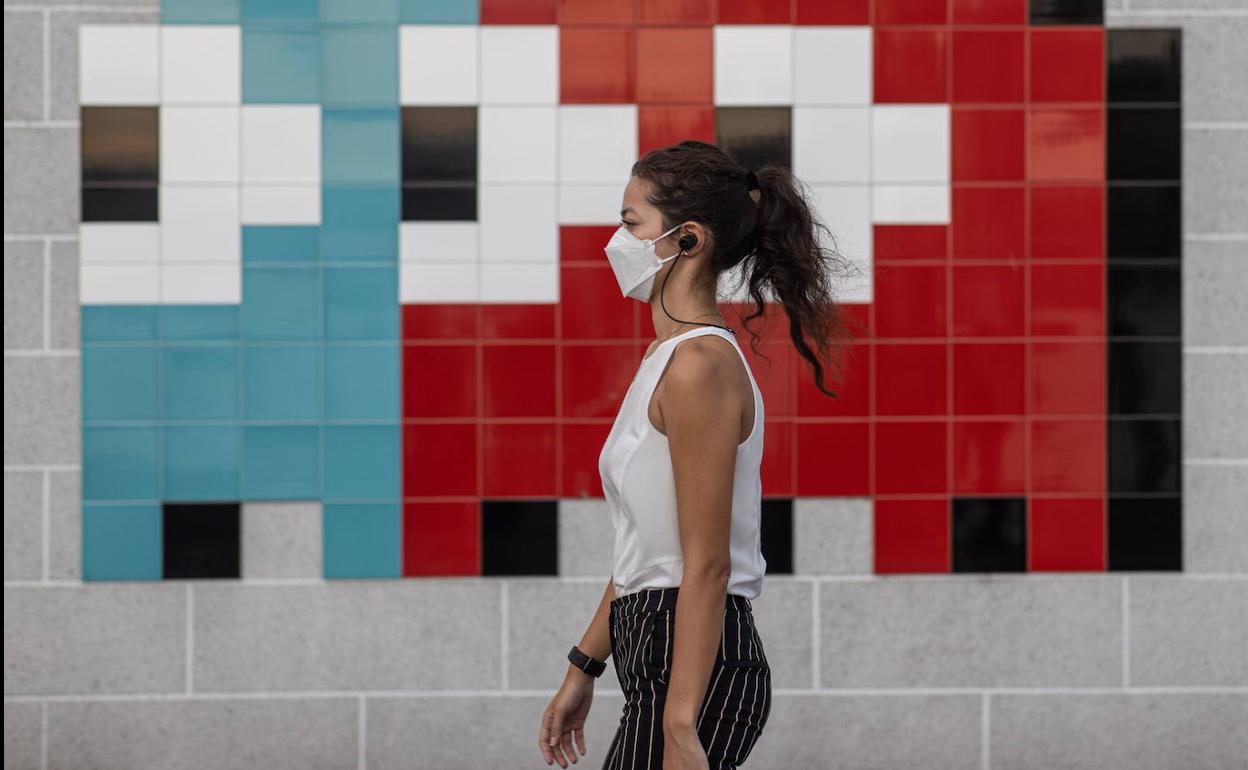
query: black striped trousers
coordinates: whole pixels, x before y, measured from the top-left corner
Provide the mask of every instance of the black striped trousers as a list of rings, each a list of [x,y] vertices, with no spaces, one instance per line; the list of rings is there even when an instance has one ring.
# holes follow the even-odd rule
[[[675,610],[678,588],[647,588],[615,599],[610,604],[610,643],[614,665],[625,696],[624,711],[601,770],[661,770],[663,762],[663,715],[672,659]],[[706,693],[696,719],[697,731],[712,770],[733,770],[746,760],[768,720],[771,704],[771,673],[754,620],[750,601],[743,596],[728,594],[720,643]]]

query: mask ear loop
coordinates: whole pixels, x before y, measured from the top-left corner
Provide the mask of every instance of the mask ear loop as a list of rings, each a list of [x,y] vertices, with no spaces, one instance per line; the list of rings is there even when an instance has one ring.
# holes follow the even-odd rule
[[[675,267],[674,263],[664,276],[662,284],[660,288],[660,304],[665,314],[674,321],[680,323],[709,326],[714,326],[728,331],[735,334],[735,331],[729,327],[711,323],[707,323],[677,319],[666,309],[664,298],[664,292],[667,281]],[[686,250],[678,245],[678,253],[669,259],[676,259],[685,254]],[[680,225],[677,225],[658,238],[661,239],[675,230],[679,229]],[[661,264],[663,260],[659,260]]]

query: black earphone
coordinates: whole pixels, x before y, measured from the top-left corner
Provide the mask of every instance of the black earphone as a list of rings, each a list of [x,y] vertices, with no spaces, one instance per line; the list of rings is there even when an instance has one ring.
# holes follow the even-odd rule
[[[687,251],[692,249],[698,242],[697,236],[691,233],[681,236],[678,241],[678,245],[682,251]]]

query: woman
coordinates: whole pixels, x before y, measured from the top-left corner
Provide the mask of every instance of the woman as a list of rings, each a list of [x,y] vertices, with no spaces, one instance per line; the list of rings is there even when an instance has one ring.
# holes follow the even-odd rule
[[[846,328],[830,291],[830,275],[846,262],[816,241],[818,223],[795,178],[784,166],[766,166],[756,176],[713,145],[689,140],[648,153],[634,164],[623,198],[622,222],[605,249],[623,295],[650,304],[656,337],[643,358],[600,454],[599,467],[615,533],[614,572],[594,617],[579,644],[571,649],[565,681],[544,712],[538,738],[545,761],[565,768],[586,753],[583,731],[596,679],[610,654],[626,698],[623,716],[602,765],[603,769],[701,770],[739,767],[760,736],[771,712],[771,671],[752,613],[751,600],[760,595],[766,566],[759,543],[764,410],[762,396],[731,328],[716,306],[719,275],[741,263],[756,310],[745,322],[765,314],[764,287],[783,305],[793,345],[811,364],[819,390],[835,397],[822,383],[823,368],[807,341],[832,359],[829,342]]]

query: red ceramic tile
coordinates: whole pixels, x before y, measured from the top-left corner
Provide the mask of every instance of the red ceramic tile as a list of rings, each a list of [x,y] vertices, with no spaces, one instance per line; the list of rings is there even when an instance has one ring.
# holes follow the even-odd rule
[[[946,377],[947,369],[946,357],[947,345],[942,342],[935,344],[880,344],[876,346],[876,414],[888,416],[928,416],[948,414]]]
[[[484,415],[488,417],[555,417],[556,371],[556,348],[554,344],[540,345],[504,344],[482,346],[483,359],[484,389],[483,395]]]
[[[1029,570],[1036,572],[1068,571],[1073,572],[1105,571],[1107,567],[1105,501],[1101,499],[1062,499],[1034,498],[1029,501],[1030,508],[1028,542],[1030,549]]]
[[[795,414],[793,397],[795,370],[795,360],[799,357],[791,344],[770,342],[761,337],[757,343],[758,353],[754,349],[754,345],[748,333],[743,333],[739,326],[736,340],[744,353],[756,381],[763,395],[766,417],[786,417]]]
[[[614,27],[560,27],[560,62],[561,104],[588,103],[633,103],[636,97],[635,76],[635,32],[632,28]]]
[[[874,63],[874,103],[943,103],[948,101],[946,82],[946,33],[941,30],[875,29],[873,49]]]
[[[880,337],[945,337],[946,331],[945,267],[941,266],[914,265],[900,266],[889,265],[875,267],[876,334]]]
[[[1105,191],[1103,185],[1071,186],[1032,185],[1031,190],[1030,221],[1031,256],[1035,259],[1054,258],[1082,258],[1103,259],[1105,238]]]
[[[796,448],[797,496],[869,495],[869,425],[865,422],[836,422],[832,423],[800,423],[796,426],[797,434]]]
[[[762,492],[764,496],[793,496],[797,493],[794,484],[794,456],[796,436],[796,427],[789,419],[775,420],[768,419],[765,423],[765,439],[760,474]]]
[[[867,342],[874,339],[874,332],[872,326],[873,306],[869,303],[854,302],[841,305],[842,316],[847,331],[855,341]]]
[[[1032,180],[1061,181],[1100,181],[1104,179],[1105,152],[1105,121],[1103,107],[1088,109],[1034,109],[1030,111],[1028,139],[1028,178]]]
[[[480,504],[476,500],[469,502],[409,502],[404,505],[403,540],[403,577],[451,576],[480,575]]]
[[[1020,109],[987,109],[953,108],[951,116],[952,138],[951,174],[954,181],[1017,181],[1023,179],[1025,171],[1025,129],[1024,112]]]
[[[1027,0],[953,0],[953,23],[958,24],[1026,24],[1028,15]]]
[[[555,336],[555,306],[548,304],[522,303],[514,304],[499,304],[487,303],[481,306],[482,324],[481,340],[529,339],[553,340]]]
[[[875,0],[875,25],[922,24],[944,24],[946,20],[947,0]]]
[[[1022,187],[955,187],[952,192],[953,228],[953,256],[955,260],[978,259],[1022,259],[1024,250],[1024,196]]]
[[[474,417],[478,414],[478,370],[476,345],[445,344],[441,345],[425,345],[408,343],[403,346],[403,416],[408,419],[420,418]]]
[[[957,265],[953,267],[953,295],[952,312],[953,336],[960,337],[1001,336],[1021,336],[1024,332],[1024,268],[1022,262],[1002,265]]]
[[[631,309],[625,305],[614,273],[604,257],[600,266],[566,266],[560,270],[560,335],[562,339],[633,339],[634,321]]]
[[[1031,334],[1047,336],[1060,335],[1088,335],[1103,336],[1105,332],[1105,267],[1102,263],[1080,264],[1055,264],[1031,263],[1030,271]]]
[[[953,351],[954,371],[954,412],[958,415],[1023,415],[1025,407],[1024,368],[1025,349],[1022,343],[955,343]]]
[[[1022,30],[962,30],[954,32],[952,37],[953,103],[981,102],[1022,102],[1024,97],[1024,39]]]
[[[564,225],[560,226],[560,261],[564,264],[582,262],[597,266],[606,265],[605,246],[618,228],[618,223],[613,225],[600,225],[584,226]]]
[[[1104,419],[1089,418],[1082,420],[1032,420],[1031,425],[1031,492],[1056,493],[1100,494],[1105,492],[1107,487],[1106,442],[1106,427]]]
[[[556,23],[556,0],[480,0],[479,15],[481,25],[528,24],[552,25]]]
[[[1047,29],[1032,27],[1030,31],[1030,100],[1034,102],[1055,101],[1080,101],[1103,102],[1105,97],[1104,85],[1105,73],[1104,30],[1100,27],[1062,27]]]
[[[631,24],[635,19],[635,3],[630,1],[612,0],[558,0],[557,11],[559,25],[592,24]]]
[[[869,0],[840,0],[833,2],[826,0],[795,0],[795,23],[801,25],[866,25],[870,23]]]
[[[874,500],[874,571],[879,574],[902,573],[948,573],[951,568],[950,554],[949,503],[944,499],[930,499],[908,500]]]
[[[701,24],[709,24],[714,22],[714,0],[638,0],[638,21],[643,24],[678,24],[682,23]]]
[[[638,105],[639,157],[653,149],[670,145],[686,139],[694,139],[715,144],[715,108],[711,106],[670,106]]]
[[[473,423],[438,423],[406,424],[403,429],[404,497],[455,496],[476,495],[477,443],[477,424]]]
[[[843,345],[842,382],[837,382],[835,372],[825,363],[824,386],[838,394],[834,398],[822,392],[816,385],[813,372],[808,362],[788,343],[793,362],[793,371],[797,386],[798,412],[804,417],[867,417],[870,413],[871,377],[870,365],[871,343],[864,342]],[[767,404],[770,411],[771,403],[769,399]]]
[[[544,423],[502,423],[488,422],[483,427],[483,447],[484,495],[494,497],[517,496],[555,496],[557,491],[556,452],[557,426],[553,421]]]
[[[907,225],[877,224],[873,226],[874,252],[874,261],[920,259],[931,259],[944,260],[947,255],[947,227],[942,225]]]
[[[640,363],[640,356],[636,354],[636,345],[563,344],[561,352],[562,392],[561,415],[574,419],[602,417],[614,418]]]
[[[947,421],[941,420],[921,422],[877,422],[874,427],[875,481],[874,494],[947,494],[948,479]]]
[[[636,98],[639,103],[711,103],[713,98],[713,50],[712,29],[708,27],[688,27],[684,28],[642,28],[637,31],[637,61],[638,65]]]
[[[1026,491],[1025,476],[1025,423],[1021,419],[1005,421],[958,420],[953,423],[954,455],[954,494],[1022,494]]]
[[[1106,409],[1106,351],[1104,341],[1031,342],[1031,366],[1032,398],[1031,411],[1036,414],[1104,414]]]
[[[403,340],[425,340],[448,339],[475,340],[479,334],[477,306],[470,304],[416,304],[402,306]]]
[[[594,423],[565,423],[561,425],[559,433],[562,442],[561,479],[560,496],[566,498],[604,498],[598,462],[604,444],[611,428],[611,422],[604,420]]]
[[[792,19],[790,2],[775,2],[775,0],[718,0],[718,24],[790,24]]]

